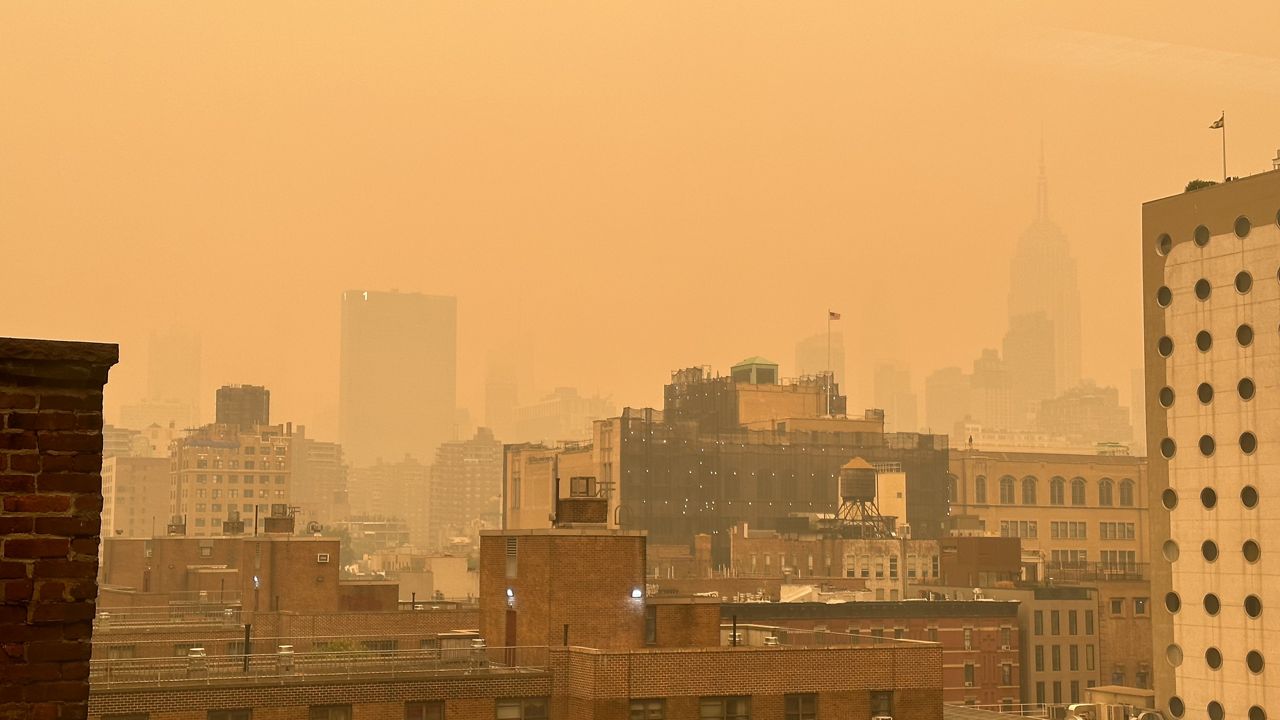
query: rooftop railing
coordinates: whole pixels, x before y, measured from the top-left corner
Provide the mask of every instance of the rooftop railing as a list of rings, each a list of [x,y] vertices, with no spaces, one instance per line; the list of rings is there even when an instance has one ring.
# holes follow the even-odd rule
[[[115,627],[129,627],[163,625],[203,625],[236,626],[241,624],[241,610],[239,606],[228,606],[213,604],[195,605],[177,604],[168,606],[128,608],[100,610],[94,618],[94,629],[109,629]]]
[[[203,648],[191,648],[187,657],[95,660],[90,662],[90,684],[92,688],[161,687],[187,685],[283,684],[320,681],[357,681],[362,679],[413,678],[437,675],[510,675],[545,672],[549,666],[548,647],[469,647],[396,651],[355,651],[295,653],[290,645],[280,645],[274,653],[242,655],[207,656]]]
[[[798,629],[765,625],[738,623],[721,623],[721,645],[726,646],[755,647],[811,647],[818,648],[841,647],[904,647],[930,645],[928,641],[869,634],[857,634],[825,630]],[[892,633],[895,629],[889,628],[885,631]],[[735,641],[734,632],[738,635]]]

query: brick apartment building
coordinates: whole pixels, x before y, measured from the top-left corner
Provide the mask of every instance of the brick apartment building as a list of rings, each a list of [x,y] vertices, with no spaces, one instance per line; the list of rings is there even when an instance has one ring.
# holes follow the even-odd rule
[[[947,704],[998,705],[1009,707],[1021,701],[1020,637],[1017,601],[940,601],[871,602],[727,603],[720,606],[722,620],[850,635],[855,643],[864,638],[903,638],[936,642],[942,646],[943,698]]]
[[[311,653],[280,647],[276,653],[223,657],[194,653],[185,658],[95,660],[91,720],[128,717],[132,720],[284,719],[479,718],[518,720],[549,718],[643,718],[647,720],[733,718],[869,718],[883,716],[929,720],[942,718],[942,650],[935,642],[871,638],[857,646],[824,641],[816,632],[780,635],[778,630],[754,625],[733,636],[722,622],[719,603],[715,598],[648,597],[645,589],[646,539],[643,535],[580,522],[542,530],[485,533],[481,538],[479,632],[441,633],[418,650],[386,647],[370,651]],[[602,513],[561,509],[560,517],[592,518]]]
[[[238,605],[249,617],[258,612],[282,612],[335,613],[344,610],[394,610],[398,602],[398,587],[392,582],[350,582],[340,580],[339,542],[337,538],[296,536],[286,532],[247,536],[191,537],[171,536],[148,539],[110,538],[103,542],[99,607],[107,609],[197,605]]]

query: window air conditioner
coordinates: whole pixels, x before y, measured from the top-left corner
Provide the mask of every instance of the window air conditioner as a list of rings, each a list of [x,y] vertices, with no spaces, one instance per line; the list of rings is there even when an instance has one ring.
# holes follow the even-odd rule
[[[316,563],[326,563],[330,562],[330,553],[318,553],[316,557]]]

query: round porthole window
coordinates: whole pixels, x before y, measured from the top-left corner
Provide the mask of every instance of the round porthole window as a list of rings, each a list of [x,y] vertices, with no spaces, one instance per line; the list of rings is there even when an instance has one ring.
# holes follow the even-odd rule
[[[1171,614],[1176,613],[1180,610],[1181,604],[1180,596],[1175,592],[1170,592],[1166,594],[1165,601],[1166,608]]]
[[[1256,507],[1258,503],[1259,497],[1257,490],[1252,486],[1245,486],[1241,491],[1241,499],[1242,503],[1246,508],[1251,509]]]
[[[1237,387],[1240,398],[1245,401],[1251,400],[1254,396],[1257,388],[1251,378],[1243,378],[1238,383]]]
[[[1202,225],[1196,227],[1193,234],[1193,240],[1197,246],[1202,247],[1206,246],[1210,240],[1210,231],[1206,226]]]
[[[1201,278],[1194,284],[1194,292],[1198,300],[1205,301],[1210,297],[1211,291],[1211,285],[1207,279]]]
[[[1243,294],[1248,293],[1252,287],[1253,281],[1251,274],[1246,271],[1242,271],[1235,276],[1235,286],[1238,293]]]
[[[1221,604],[1218,596],[1212,593],[1204,595],[1203,602],[1204,609],[1209,616],[1215,616],[1220,612]]]
[[[1208,404],[1212,401],[1214,394],[1213,386],[1208,383],[1201,383],[1197,388],[1197,397],[1202,404]]]
[[[1173,510],[1178,505],[1178,497],[1176,491],[1170,488],[1166,488],[1161,494],[1162,504],[1167,510]]]
[[[1200,494],[1200,498],[1203,506],[1207,509],[1211,509],[1215,507],[1217,503],[1217,498],[1216,491],[1210,487],[1205,487]]]
[[[1214,562],[1218,557],[1219,552],[1216,543],[1211,540],[1207,540],[1202,543],[1202,557],[1208,562]]]
[[[1242,215],[1235,220],[1234,225],[1234,231],[1237,237],[1243,239],[1247,237],[1251,229],[1251,222],[1247,217]]]
[[[1169,408],[1174,404],[1175,398],[1175,394],[1172,388],[1167,386],[1160,389],[1158,393],[1158,399],[1162,407]]]
[[[1255,595],[1248,595],[1245,599],[1244,604],[1244,608],[1248,617],[1255,619],[1259,617],[1262,611],[1262,602],[1259,596]]]
[[[1172,355],[1174,348],[1172,339],[1167,336],[1164,336],[1159,339],[1157,343],[1157,350],[1161,357],[1167,358]]]

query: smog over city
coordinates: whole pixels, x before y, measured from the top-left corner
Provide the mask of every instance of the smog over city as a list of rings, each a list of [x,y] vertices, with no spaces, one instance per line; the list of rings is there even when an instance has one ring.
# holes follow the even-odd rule
[[[1002,716],[1078,720],[1280,717],[1280,685],[1265,661],[1280,650],[1263,610],[1280,581],[1261,528],[1277,517],[1280,403],[1280,3],[994,0],[908,3],[12,2],[0,10],[0,720],[980,720]]]

